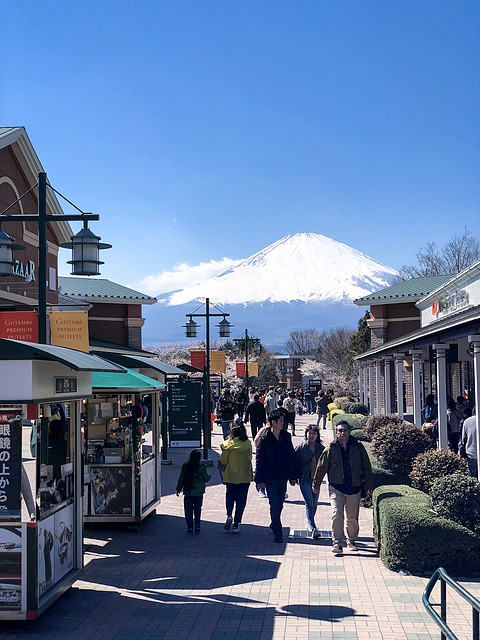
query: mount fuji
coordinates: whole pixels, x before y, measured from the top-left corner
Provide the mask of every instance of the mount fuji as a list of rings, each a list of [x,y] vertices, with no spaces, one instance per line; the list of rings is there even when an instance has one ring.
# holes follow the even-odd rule
[[[321,331],[340,326],[355,327],[363,311],[353,304],[353,300],[388,286],[397,275],[396,271],[344,244],[317,233],[296,233],[288,235],[244,260],[239,260],[233,267],[201,282],[196,282],[186,288],[158,295],[159,304],[145,308],[144,344],[148,345],[185,340],[180,326],[186,321],[185,314],[192,312],[207,297],[230,315],[229,320],[234,324],[233,335],[242,334],[245,328],[261,339],[264,345],[276,348],[283,346],[291,330],[315,328]]]

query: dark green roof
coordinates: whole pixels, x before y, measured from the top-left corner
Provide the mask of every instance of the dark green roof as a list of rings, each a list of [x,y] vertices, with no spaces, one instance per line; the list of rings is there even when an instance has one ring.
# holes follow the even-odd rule
[[[107,341],[96,338],[90,337],[89,342],[91,352],[107,358],[110,353],[116,353],[137,355],[154,358],[155,354],[151,352]]]
[[[133,302],[145,304],[153,304],[157,302],[156,298],[152,297],[106,279],[100,278],[78,277],[72,277],[58,276],[59,293],[86,301],[112,301]]]
[[[411,278],[358,299],[354,300],[354,303],[360,306],[377,302],[381,302],[416,301],[432,292],[452,278],[452,273],[445,275],[440,275],[424,277]]]

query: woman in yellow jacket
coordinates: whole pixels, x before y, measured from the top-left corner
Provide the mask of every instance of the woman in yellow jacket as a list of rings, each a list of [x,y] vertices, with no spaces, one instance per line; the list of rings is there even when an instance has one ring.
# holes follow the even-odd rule
[[[253,479],[252,462],[252,445],[247,435],[245,427],[241,419],[237,419],[227,439],[221,445],[222,452],[219,458],[220,465],[224,470],[223,482],[226,486],[226,507],[227,517],[224,529],[233,533],[239,533],[239,527],[246,504],[249,486]],[[234,517],[231,516],[235,507]]]

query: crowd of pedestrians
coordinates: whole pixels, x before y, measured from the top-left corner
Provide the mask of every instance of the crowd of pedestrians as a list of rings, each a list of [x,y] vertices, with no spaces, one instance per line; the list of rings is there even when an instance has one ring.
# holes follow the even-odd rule
[[[234,394],[226,388],[217,402],[217,411],[224,438],[218,463],[225,489],[225,503],[226,517],[224,529],[238,535],[247,501],[250,484],[254,482],[259,496],[269,499],[270,527],[275,542],[283,543],[283,531],[281,517],[288,485],[299,485],[305,504],[307,536],[316,539],[321,536],[315,522],[319,488],[326,474],[332,510],[332,551],[338,555],[346,545],[351,551],[357,551],[358,519],[361,490],[372,486],[372,476],[369,459],[362,444],[350,435],[350,426],[345,420],[337,424],[334,440],[325,446],[321,441],[319,423],[326,429],[328,402],[334,394],[321,391],[314,397],[309,391],[311,404],[299,390],[282,390],[271,387],[263,392],[252,389],[247,396],[242,387]],[[177,486],[177,496],[183,489],[187,533],[199,533],[202,501],[206,483],[210,478],[200,459],[200,452],[194,452],[182,467]],[[317,424],[307,425],[302,442],[294,447],[291,436],[295,434],[295,417],[304,407],[314,409],[318,416]],[[253,446],[246,430],[245,423],[250,423]],[[255,466],[252,465],[253,447],[255,448]]]

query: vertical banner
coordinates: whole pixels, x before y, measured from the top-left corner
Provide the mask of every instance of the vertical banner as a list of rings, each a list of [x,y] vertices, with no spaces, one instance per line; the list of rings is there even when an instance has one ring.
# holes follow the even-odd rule
[[[6,338],[38,343],[38,320],[36,312],[32,311],[14,311],[10,312],[0,312],[0,338]]]
[[[21,467],[22,463],[21,450],[22,422],[21,416],[4,413],[0,413],[0,517],[11,519],[21,519]]]
[[[238,363],[237,361],[236,366],[236,373],[237,377],[240,377],[245,378],[246,374],[246,367],[245,363]]]
[[[258,377],[258,362],[253,362],[249,363],[249,376],[252,377]]]
[[[226,366],[225,351],[210,351],[210,373],[226,373]]]
[[[195,350],[190,352],[191,360],[191,366],[199,369],[203,371],[206,364],[206,352],[203,350]]]
[[[80,311],[78,312],[50,312],[50,319],[51,343],[53,345],[65,347],[89,353],[89,347],[88,316],[88,311]]]

